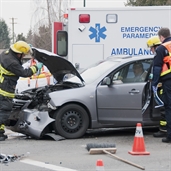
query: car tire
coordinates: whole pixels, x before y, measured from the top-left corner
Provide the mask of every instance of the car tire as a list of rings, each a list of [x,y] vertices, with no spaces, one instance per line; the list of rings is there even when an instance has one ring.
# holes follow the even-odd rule
[[[62,107],[57,111],[55,113],[54,118],[55,120],[54,125],[54,129],[56,133],[68,139],[73,139],[82,137],[85,133],[89,125],[89,118],[87,113],[85,109],[82,107],[76,104],[69,104]]]

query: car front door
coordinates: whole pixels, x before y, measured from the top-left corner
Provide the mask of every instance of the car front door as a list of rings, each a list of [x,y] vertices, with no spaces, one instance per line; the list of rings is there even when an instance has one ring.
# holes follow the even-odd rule
[[[143,114],[142,110],[146,104],[146,108],[148,107],[149,103],[147,103],[149,98],[148,96],[147,87],[149,87],[149,82],[147,82],[148,73],[149,71],[145,69],[146,74],[143,78],[138,81],[134,79],[135,75],[134,74],[133,67],[134,63],[131,63],[124,67],[118,71],[114,72],[108,76],[112,79],[113,83],[113,84],[109,86],[101,84],[97,87],[97,98],[98,118],[100,123],[107,124],[114,124],[114,126],[134,126],[138,122],[142,122],[143,120]],[[150,62],[148,66],[149,68],[150,66]]]
[[[130,126],[135,123],[143,121],[142,120],[142,97],[144,89],[146,83],[140,83],[136,84],[136,83],[131,84],[127,83],[128,84],[116,84],[109,87],[107,86],[99,86],[97,89],[97,95],[98,117],[100,122],[105,123],[114,123],[115,125],[126,126],[130,125]]]

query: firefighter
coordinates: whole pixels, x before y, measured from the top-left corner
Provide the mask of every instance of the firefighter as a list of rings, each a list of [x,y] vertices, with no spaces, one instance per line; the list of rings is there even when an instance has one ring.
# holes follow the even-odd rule
[[[0,55],[0,141],[4,141],[8,137],[4,134],[5,132],[5,125],[7,125],[7,122],[11,111],[13,106],[12,99],[14,98],[15,94],[14,95],[16,85],[19,78],[20,77],[29,77],[36,73],[37,71],[41,69],[43,64],[41,63],[36,64],[38,65],[34,65],[29,68],[25,69],[22,66],[22,64],[21,59],[32,51],[30,47],[26,42],[22,41],[17,41],[17,42],[11,45],[9,50],[3,51]]]
[[[155,57],[153,61],[153,71],[152,88],[154,93],[156,93],[157,89],[157,85],[160,81],[162,84],[163,92],[162,99],[164,103],[165,112],[165,116],[167,123],[166,127],[167,129],[167,137],[163,138],[162,141],[164,143],[171,143],[171,38],[170,29],[168,28],[162,27],[158,32],[158,34],[159,38],[162,43],[161,46],[160,44],[156,50],[156,54]]]
[[[167,133],[166,125],[167,123],[165,119],[165,112],[164,107],[161,107],[160,110],[161,116],[159,124],[159,131],[153,134],[154,137],[166,137],[166,131]],[[150,49],[151,51],[154,55],[156,54],[156,50],[159,45],[161,44],[160,40],[158,36],[154,36],[150,38],[147,41],[147,45]],[[161,86],[158,91],[159,96],[162,100],[162,93],[163,91]]]

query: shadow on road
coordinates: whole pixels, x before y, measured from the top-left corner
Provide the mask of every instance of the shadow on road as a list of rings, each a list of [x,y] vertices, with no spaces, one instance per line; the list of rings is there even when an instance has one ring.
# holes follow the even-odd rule
[[[92,137],[90,138],[97,137],[103,137],[108,136],[106,137],[113,136],[131,136],[135,134],[135,132],[136,128],[117,128],[117,129],[115,128],[111,129],[110,127],[109,129],[107,128],[105,129],[100,129],[88,130],[84,136],[84,138],[88,138]],[[152,135],[153,133],[158,131],[158,128],[154,127],[155,128],[143,128],[143,134],[146,135]]]

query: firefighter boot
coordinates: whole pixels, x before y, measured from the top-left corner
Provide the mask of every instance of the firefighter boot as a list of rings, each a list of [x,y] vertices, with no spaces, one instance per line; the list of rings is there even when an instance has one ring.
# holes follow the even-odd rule
[[[157,132],[152,135],[157,138],[166,137],[167,135],[167,133],[162,131],[159,131]]]
[[[167,143],[171,143],[171,138],[170,140],[167,136],[166,138],[164,138],[163,137],[162,142]]]
[[[164,117],[164,114],[162,114],[162,119],[160,120],[159,131],[153,134],[154,137],[160,137],[158,138],[162,137],[166,137],[167,135],[167,128],[166,127],[167,123]]]
[[[8,138],[7,135],[4,135],[5,131],[4,132],[5,125],[1,124],[0,127],[0,141],[6,141],[4,140]]]

